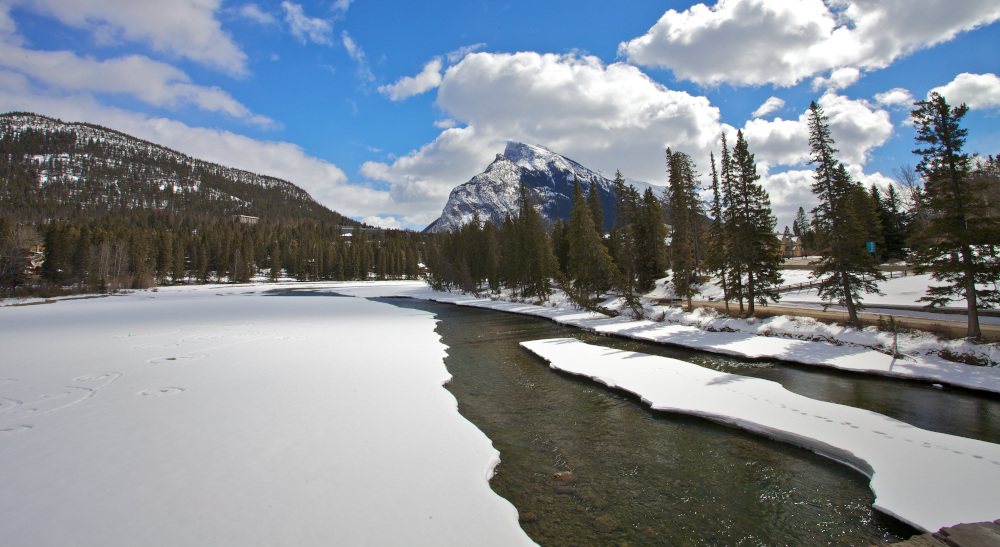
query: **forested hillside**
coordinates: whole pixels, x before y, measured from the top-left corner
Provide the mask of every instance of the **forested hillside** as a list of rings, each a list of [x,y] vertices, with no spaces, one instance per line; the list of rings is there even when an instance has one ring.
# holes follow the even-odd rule
[[[39,222],[126,213],[138,209],[221,217],[242,214],[272,219],[303,218],[337,224],[358,224],[314,201],[307,192],[287,181],[202,161],[158,145],[109,129],[82,123],[66,123],[39,115],[24,113],[8,113],[0,116],[0,208],[19,222]]]
[[[20,289],[38,291],[110,291],[151,286],[156,283],[199,282],[219,280],[244,281],[260,273],[276,278],[283,274],[305,280],[416,277],[420,239],[411,233],[372,230],[317,203],[308,193],[288,181],[205,162],[122,133],[90,124],[68,123],[24,112],[0,115],[0,297]],[[255,223],[238,223],[233,215],[256,216]]]

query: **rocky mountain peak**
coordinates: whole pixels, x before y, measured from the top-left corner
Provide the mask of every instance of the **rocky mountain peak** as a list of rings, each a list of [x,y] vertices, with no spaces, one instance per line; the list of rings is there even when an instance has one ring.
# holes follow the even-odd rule
[[[453,189],[440,217],[424,230],[430,232],[455,231],[478,215],[481,220],[500,225],[508,214],[516,216],[519,184],[524,183],[530,197],[538,206],[543,217],[552,223],[557,219],[568,220],[572,206],[574,177],[581,182],[587,192],[592,180],[596,185],[604,211],[607,230],[614,218],[614,194],[612,180],[601,173],[590,169],[543,146],[511,141],[507,143],[504,151],[481,173]],[[630,180],[630,184],[643,191],[649,184]]]

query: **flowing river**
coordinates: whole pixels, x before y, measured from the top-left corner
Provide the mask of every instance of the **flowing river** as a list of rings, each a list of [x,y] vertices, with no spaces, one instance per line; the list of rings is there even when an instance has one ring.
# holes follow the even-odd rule
[[[449,349],[446,366],[455,379],[447,386],[457,399],[460,412],[492,439],[503,460],[490,486],[517,507],[523,529],[540,545],[868,545],[908,538],[917,531],[870,508],[874,498],[865,475],[805,450],[700,419],[650,410],[644,403],[588,380],[556,373],[517,346],[523,340],[570,336],[606,346],[679,358],[718,370],[769,379],[805,396],[872,410],[923,428],[1000,443],[1000,398],[962,390],[937,389],[925,383],[891,380],[767,361],[751,362],[707,353],[596,335],[536,318],[414,300],[385,299],[395,305],[431,311],[439,317],[438,332]]]

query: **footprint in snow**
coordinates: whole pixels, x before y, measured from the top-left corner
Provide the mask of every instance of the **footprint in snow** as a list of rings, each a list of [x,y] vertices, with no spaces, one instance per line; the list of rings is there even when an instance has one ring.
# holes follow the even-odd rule
[[[8,427],[0,428],[0,436],[6,436],[15,434],[25,432],[33,428],[33,425],[17,425]]]
[[[161,364],[165,363],[170,364],[181,364],[206,358],[208,354],[195,354],[191,355],[185,355],[162,357],[147,360],[146,363],[151,364]]]
[[[155,388],[143,390],[138,392],[137,395],[147,397],[158,397],[182,393],[186,390],[181,387],[169,386],[165,387]]]

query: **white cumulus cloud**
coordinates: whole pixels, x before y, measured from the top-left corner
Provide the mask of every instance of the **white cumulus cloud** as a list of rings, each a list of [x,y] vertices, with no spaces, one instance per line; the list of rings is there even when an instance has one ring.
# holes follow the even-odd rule
[[[701,173],[709,172],[709,151],[720,152],[719,134],[736,130],[720,122],[719,111],[706,98],[675,91],[655,82],[634,66],[621,63],[606,65],[594,57],[523,52],[514,54],[473,53],[445,72],[438,91],[438,107],[457,125],[445,128],[435,140],[405,155],[385,162],[367,162],[361,167],[362,176],[390,183],[393,206],[415,218],[422,214],[428,222],[439,215],[451,189],[484,170],[510,139],[544,146],[593,168],[612,173],[619,168],[625,176],[658,184],[665,184],[663,156],[667,146],[692,155]],[[887,112],[863,100],[851,99],[829,90],[817,101],[829,117],[831,132],[840,151],[838,158],[847,165],[864,165],[871,150],[887,141],[894,131]],[[742,127],[763,174],[779,166],[804,167],[809,159],[808,118],[805,113],[797,119],[750,120]],[[811,204],[809,184],[802,185],[812,171],[802,175],[779,173],[767,179],[774,191],[771,199],[776,211],[794,213],[804,200]],[[779,106],[775,100],[767,108]]]
[[[1000,107],[1000,78],[994,73],[980,74],[962,73],[955,77],[952,81],[945,85],[931,90],[945,97],[950,105],[966,104],[970,109],[986,109]]]
[[[1000,4],[993,0],[831,0],[825,4],[822,0],[719,0],[712,6],[697,4],[683,11],[668,10],[645,35],[620,44],[618,53],[636,65],[668,68],[678,77],[706,85],[718,84],[791,86],[805,79],[836,69],[851,67],[860,70],[872,70],[886,67],[899,57],[953,38],[958,33],[1000,20]]]
[[[778,97],[772,96],[765,101],[762,105],[750,115],[754,118],[758,118],[777,111],[785,107],[785,101]]]
[[[842,67],[832,71],[830,77],[826,78],[822,77],[818,77],[813,80],[812,85],[813,90],[838,90],[846,88],[857,82],[861,76],[861,71],[854,67]]]
[[[838,150],[837,159],[848,165],[864,165],[871,150],[885,143],[891,136],[894,129],[887,111],[877,109],[867,101],[851,99],[831,91],[824,94],[817,102],[829,119],[829,128]],[[805,111],[797,120],[785,120],[778,118],[772,121],[757,119],[746,122],[743,131],[751,150],[759,161],[772,165],[796,166],[809,162],[809,112]]]
[[[894,88],[888,91],[876,94],[874,97],[878,104],[890,107],[901,108],[909,108],[913,106],[914,100],[913,96],[906,88]]]
[[[412,96],[420,94],[439,86],[442,80],[441,72],[442,66],[442,59],[436,57],[426,64],[420,73],[413,77],[407,76],[402,78],[395,83],[377,87],[379,91],[394,101],[400,101]]]
[[[444,129],[434,141],[390,162],[368,162],[361,167],[363,176],[391,183],[391,194],[396,204],[410,203],[414,215],[418,208],[427,212],[428,222],[439,215],[451,189],[485,169],[509,139],[542,145],[591,167],[612,173],[619,168],[626,176],[659,184],[665,184],[663,157],[667,146],[684,151],[696,158],[706,158],[722,131],[718,110],[705,98],[665,88],[631,65],[620,63],[606,65],[596,57],[525,52],[513,54],[472,53],[446,71],[438,91],[437,105],[458,126]]]

